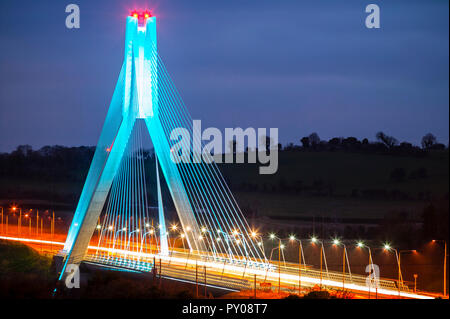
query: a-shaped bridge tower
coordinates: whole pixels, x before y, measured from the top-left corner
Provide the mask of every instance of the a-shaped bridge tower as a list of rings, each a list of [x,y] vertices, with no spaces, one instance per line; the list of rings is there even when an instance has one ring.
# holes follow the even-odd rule
[[[191,253],[201,254],[231,262],[235,260],[257,262],[264,261],[256,240],[250,236],[250,228],[216,165],[210,156],[196,163],[175,163],[171,157],[172,148],[177,141],[171,140],[170,135],[175,128],[185,128],[196,142],[201,138],[193,135],[191,119],[157,52],[156,31],[156,18],[146,13],[127,16],[124,60],[112,99],[86,180],[74,216],[63,251],[65,258],[61,276],[68,264],[78,264],[84,259],[92,236],[97,229],[102,227],[100,238],[110,238],[114,246],[120,238],[126,248],[141,252],[143,247],[133,247],[145,244],[147,211],[146,196],[142,190],[145,186],[145,174],[135,173],[144,171],[138,149],[131,150],[139,127],[149,134],[155,151],[157,179],[160,168],[175,206],[183,231],[183,236]],[[158,192],[160,247],[160,254],[167,253],[166,232],[158,178]],[[110,207],[103,227],[97,223],[107,202]],[[126,195],[131,188],[134,197]],[[192,149],[186,144],[183,151]],[[188,151],[190,157],[199,156]],[[132,173],[138,178],[128,178]]]

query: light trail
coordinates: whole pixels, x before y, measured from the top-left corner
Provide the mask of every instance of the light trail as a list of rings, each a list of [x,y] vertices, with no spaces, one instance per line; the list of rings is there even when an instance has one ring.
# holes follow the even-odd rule
[[[277,281],[279,276],[285,283],[294,284],[299,282],[299,275],[293,275],[285,273],[278,274],[278,271],[268,271],[260,270],[248,267],[236,266],[222,263],[218,263],[194,259],[147,253],[140,253],[131,251],[94,246],[88,246],[88,249],[104,251],[110,253],[122,255],[133,256],[140,258],[157,258],[165,261],[182,265],[201,266],[211,268],[222,271],[227,270],[227,274],[239,276],[241,279],[243,273],[254,275],[267,276],[268,280]],[[353,284],[344,284],[340,281],[336,281],[327,279],[319,279],[310,277],[300,276],[301,282],[317,285],[321,285],[352,290],[353,291],[374,292],[376,288]],[[416,299],[434,299],[434,297],[412,293],[395,291],[382,288],[378,288],[376,293],[383,295],[395,297],[400,297]],[[35,239],[0,236],[0,239],[23,242],[49,244],[64,246],[64,242],[59,242]],[[193,257],[202,257],[200,256],[190,255]]]

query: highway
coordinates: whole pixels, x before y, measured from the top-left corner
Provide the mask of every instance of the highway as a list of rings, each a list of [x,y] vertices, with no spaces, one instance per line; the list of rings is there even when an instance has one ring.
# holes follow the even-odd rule
[[[231,263],[225,259],[219,262],[211,257],[187,252],[181,249],[172,250],[167,256],[156,253],[133,251],[133,244],[128,250],[99,247],[91,245],[85,258],[87,262],[146,272],[151,272],[155,263],[158,273],[165,277],[195,283],[204,284],[206,267],[206,283],[213,287],[222,287],[233,291],[254,289],[256,284],[258,290],[264,287],[271,287],[274,291],[278,290],[293,293],[298,292],[300,282],[302,290],[314,287],[322,287],[323,289],[346,290],[356,295],[374,298],[391,298],[434,299],[436,295],[421,293],[414,293],[403,287],[399,290],[394,280],[380,279],[377,287],[366,285],[366,276],[346,274],[343,278],[342,273],[332,272],[322,272],[318,270],[303,266],[299,269],[298,264],[290,263],[279,265],[273,262],[269,264],[253,260],[247,263],[235,261]],[[20,241],[37,249],[54,255],[58,253],[63,246],[65,242],[6,236],[0,236],[4,240]]]

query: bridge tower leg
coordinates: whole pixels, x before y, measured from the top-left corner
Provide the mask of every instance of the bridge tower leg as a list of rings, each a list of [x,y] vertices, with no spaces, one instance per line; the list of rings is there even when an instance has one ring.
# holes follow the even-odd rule
[[[79,264],[83,259],[87,251],[90,240],[93,234],[113,181],[118,171],[127,144],[133,129],[136,119],[144,119],[157,156],[157,159],[173,200],[182,225],[185,230],[188,225],[191,231],[186,232],[186,239],[190,248],[199,251],[206,251],[204,244],[195,239],[201,234],[187,196],[186,191],[175,163],[170,158],[170,146],[164,131],[158,111],[158,73],[156,35],[156,17],[146,17],[143,22],[136,17],[128,16],[126,24],[125,56],[119,77],[105,121],[77,207],[62,253],[65,257],[61,271],[60,280],[65,274],[65,270],[68,264]],[[157,169],[159,220],[160,224],[165,228],[161,230],[166,233],[159,181],[159,173]],[[161,253],[168,253],[167,237],[162,236]]]

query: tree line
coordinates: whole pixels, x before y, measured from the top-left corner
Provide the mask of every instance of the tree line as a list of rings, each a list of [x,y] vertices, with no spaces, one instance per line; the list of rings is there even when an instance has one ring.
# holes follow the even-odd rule
[[[58,145],[52,146],[46,146],[34,151],[30,145],[19,145],[15,150],[9,153],[0,153],[0,176],[9,177],[15,177],[38,178],[42,180],[58,180],[63,179],[69,181],[83,182],[95,150],[94,146],[67,147]],[[278,151],[352,151],[396,154],[394,153],[417,155],[424,155],[431,150],[443,150],[447,148],[444,144],[438,142],[435,136],[430,133],[423,136],[420,147],[408,142],[399,143],[397,139],[382,132],[377,132],[376,137],[377,141],[371,142],[366,138],[359,140],[354,137],[334,137],[327,141],[321,139],[317,133],[313,133],[300,139],[298,144],[290,143],[284,146],[278,145]],[[393,172],[392,179],[403,179],[403,172]],[[145,150],[147,159],[152,159],[152,150]],[[266,137],[268,149],[272,139]],[[417,172],[418,177],[422,176],[425,172]],[[237,149],[235,141],[233,149]]]
[[[359,140],[355,137],[334,137],[327,141],[321,139],[317,133],[312,133],[308,136],[304,136],[300,140],[301,145],[297,145],[290,143],[283,148],[279,144],[279,149],[289,150],[302,149],[306,150],[329,151],[341,150],[346,151],[354,151],[395,152],[420,153],[431,150],[442,150],[446,149],[445,144],[439,143],[434,135],[430,133],[427,134],[422,137],[420,146],[416,146],[409,142],[400,142],[394,137],[380,131],[376,135],[376,141],[370,141],[366,138]]]

